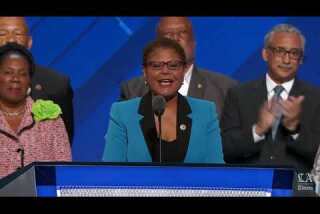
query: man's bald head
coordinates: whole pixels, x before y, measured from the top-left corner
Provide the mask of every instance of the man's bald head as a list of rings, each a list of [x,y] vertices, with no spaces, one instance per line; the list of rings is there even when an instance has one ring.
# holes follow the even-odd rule
[[[186,54],[187,58],[187,63],[192,64],[194,60],[194,56],[195,42],[192,27],[192,25],[190,21],[187,17],[161,17],[157,26],[157,37],[166,37],[174,40],[178,42],[183,48]]]
[[[32,39],[30,35],[29,34],[29,30],[24,17],[0,17],[0,45],[3,45],[9,42],[15,42],[26,47],[30,49],[32,45]]]
[[[158,34],[161,33],[162,28],[165,28],[169,25],[178,24],[183,24],[193,35],[192,28],[192,24],[188,17],[177,17],[169,16],[167,17],[161,17],[159,20],[157,27],[157,32]]]

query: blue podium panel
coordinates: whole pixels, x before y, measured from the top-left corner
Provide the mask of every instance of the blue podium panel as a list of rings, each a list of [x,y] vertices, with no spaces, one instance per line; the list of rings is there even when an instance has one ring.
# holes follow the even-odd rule
[[[33,170],[35,173],[28,173],[34,175],[36,196],[52,197],[63,196],[90,196],[123,197],[138,196],[142,197],[155,196],[162,196],[167,197],[174,196],[185,197],[192,196],[196,197],[233,196],[262,196],[266,197],[273,196],[292,196],[293,192],[293,183],[294,173],[293,169],[285,168],[260,168],[237,166],[213,165],[141,165],[137,164],[131,165],[100,164],[96,165],[92,164],[54,164],[35,164],[28,170]]]

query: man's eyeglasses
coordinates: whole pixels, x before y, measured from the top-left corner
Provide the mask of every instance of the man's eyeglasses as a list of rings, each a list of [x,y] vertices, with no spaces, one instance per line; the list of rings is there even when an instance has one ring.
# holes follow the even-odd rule
[[[181,69],[185,64],[185,62],[181,61],[166,61],[168,62],[160,61],[150,61],[143,64],[153,70],[162,70],[164,66],[165,65],[166,65],[168,70],[172,71],[176,71]]]
[[[300,60],[303,56],[303,51],[301,49],[295,48],[288,50],[282,47],[275,47],[269,46],[268,49],[270,49],[272,51],[275,56],[279,57],[283,57],[287,54],[288,54],[290,58],[296,60]]]

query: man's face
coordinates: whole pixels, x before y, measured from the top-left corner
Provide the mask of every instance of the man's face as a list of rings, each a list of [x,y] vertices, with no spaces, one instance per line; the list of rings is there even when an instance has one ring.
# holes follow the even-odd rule
[[[31,38],[28,34],[28,30],[25,21],[23,17],[0,17],[0,45],[3,45],[9,42],[15,42],[26,47],[27,48],[31,48],[32,42]]]
[[[300,64],[302,62],[303,52],[303,48],[301,39],[298,34],[295,33],[279,32],[272,35],[269,47],[263,50],[262,54],[264,59],[267,63],[269,68],[268,72],[270,76],[276,83],[280,84],[287,81],[291,80],[295,77]]]
[[[191,24],[185,17],[165,17],[167,18],[162,18],[159,24],[158,31],[158,36],[160,37],[164,37],[175,40],[176,41],[181,45],[185,52],[187,58],[187,62],[190,63],[191,59],[192,61],[194,57],[194,51],[195,45]]]

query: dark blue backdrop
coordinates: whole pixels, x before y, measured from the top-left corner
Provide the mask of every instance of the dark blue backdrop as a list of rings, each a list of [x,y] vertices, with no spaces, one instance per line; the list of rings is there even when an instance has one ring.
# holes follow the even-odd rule
[[[142,49],[146,43],[154,38],[156,24],[159,17],[27,17],[27,21],[31,30],[33,41],[32,51],[38,63],[55,69],[69,76],[75,93],[74,102],[75,124],[75,134],[73,150],[73,160],[78,161],[101,161],[104,145],[104,137],[108,123],[108,116],[111,105],[119,97],[119,86],[120,82],[141,74],[141,67]],[[196,63],[202,67],[224,73],[242,82],[260,77],[265,72],[266,67],[261,57],[261,50],[264,36],[274,24],[285,23],[290,23],[301,29],[307,38],[305,61],[299,72],[299,77],[320,86],[320,74],[318,70],[320,66],[320,17],[191,17],[197,41],[196,50]]]

